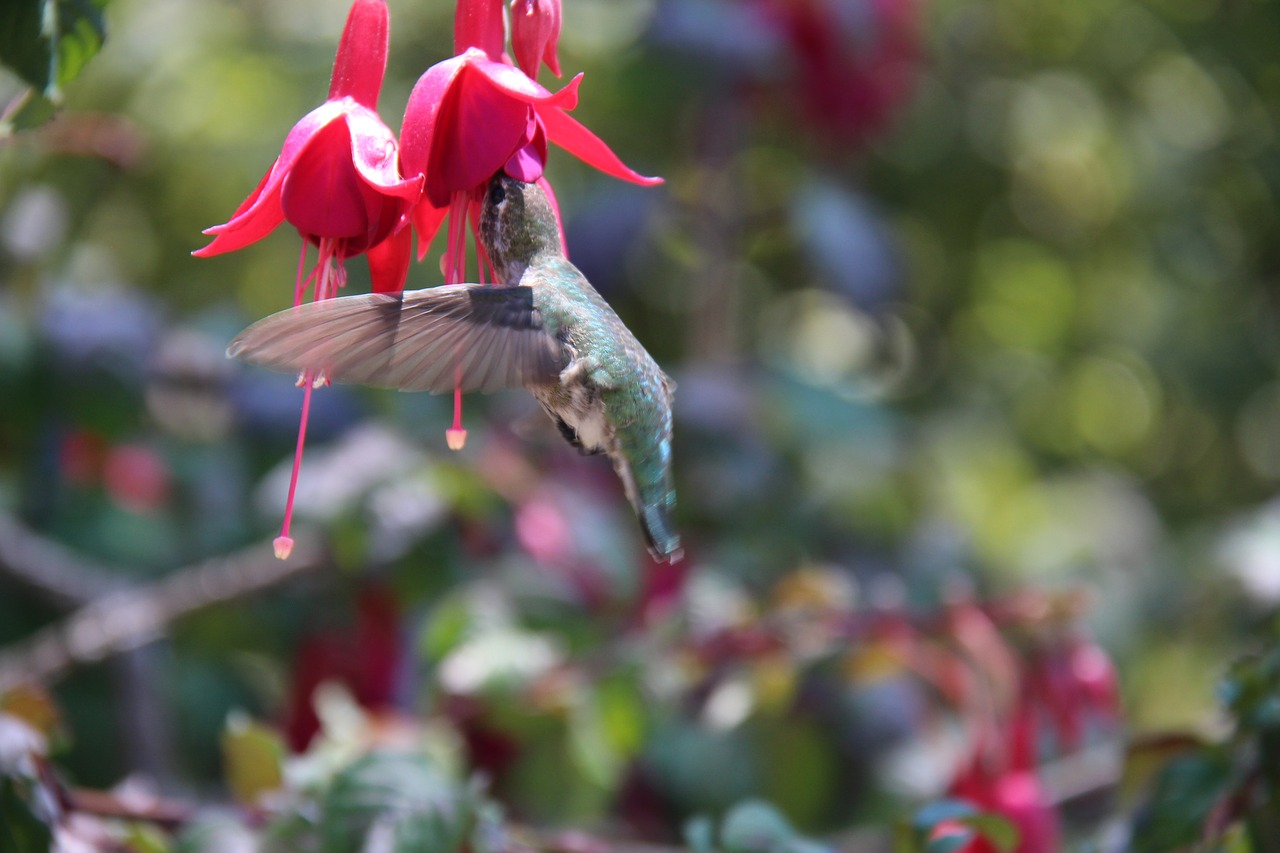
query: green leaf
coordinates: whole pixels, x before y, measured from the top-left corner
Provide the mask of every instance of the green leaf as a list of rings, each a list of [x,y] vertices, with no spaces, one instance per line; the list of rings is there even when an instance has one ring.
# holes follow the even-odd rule
[[[225,816],[200,818],[188,825],[174,843],[170,853],[252,853],[260,849],[256,837],[250,830],[232,818]]]
[[[1134,833],[1134,850],[1140,853],[1158,853],[1192,844],[1202,836],[1204,821],[1214,807],[1228,791],[1232,777],[1231,756],[1215,751],[1199,753],[1180,757],[1170,762],[1161,772]]]
[[[13,853],[47,853],[52,847],[52,832],[49,826],[36,816],[19,790],[17,782],[10,778],[0,778],[0,849]]]
[[[966,821],[978,814],[978,810],[970,803],[960,800],[945,799],[929,803],[918,809],[913,816],[912,821],[917,830],[926,832],[945,821]]]
[[[964,824],[973,828],[988,841],[993,844],[1003,853],[1009,853],[1018,847],[1021,833],[1013,823],[1001,815],[993,813],[983,813],[961,820]]]
[[[419,853],[451,853],[459,848],[472,822],[471,807],[467,793],[449,782],[437,768],[422,756],[398,753],[373,753],[354,763],[335,778],[322,802],[321,833],[324,853],[344,853],[365,848],[371,835],[376,834],[381,844],[389,843],[392,850]]]
[[[238,801],[248,804],[255,803],[262,794],[280,789],[283,785],[283,762],[286,752],[282,738],[275,730],[251,720],[244,714],[233,712],[228,719],[220,740],[228,787]]]
[[[721,830],[721,840],[725,848],[732,853],[767,853],[778,849],[798,835],[783,815],[772,805],[762,801],[753,800],[736,805],[725,817]]]
[[[605,731],[599,707],[592,696],[584,695],[572,706],[568,733],[570,753],[576,766],[591,783],[602,788],[612,788],[622,768],[621,758],[614,749]]]
[[[711,819],[705,816],[698,816],[691,819],[685,824],[683,834],[686,843],[692,853],[717,853],[714,839],[714,827]]]
[[[967,830],[958,830],[948,835],[927,841],[925,848],[925,853],[955,853],[969,844],[973,839],[974,832]]]
[[[105,35],[105,24],[102,12],[109,0],[8,0],[0,6],[0,60],[55,105],[60,102],[63,87],[77,77],[87,63],[101,48]]]
[[[167,836],[155,825],[135,822],[128,825],[124,840],[128,850],[132,853],[167,853],[170,849]],[[218,848],[220,852],[233,853],[233,848]]]

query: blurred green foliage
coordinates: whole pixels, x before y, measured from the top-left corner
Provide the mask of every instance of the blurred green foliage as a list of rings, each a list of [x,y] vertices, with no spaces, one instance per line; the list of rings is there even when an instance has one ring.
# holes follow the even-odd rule
[[[456,722],[455,748],[495,772],[493,794],[523,820],[604,824],[629,803],[628,825],[668,836],[694,813],[719,815],[748,797],[768,797],[803,832],[891,822],[906,803],[943,794],[954,716],[937,715],[935,689],[866,659],[764,655],[705,669],[654,650],[665,640],[775,616],[787,581],[816,568],[842,580],[818,596],[845,611],[928,611],[965,596],[1082,588],[1092,595],[1089,624],[1116,661],[1133,730],[1203,728],[1215,710],[1214,688],[1232,658],[1273,640],[1266,627],[1280,596],[1280,261],[1278,5],[1262,0],[1111,0],[1050,4],[1013,0],[847,3],[848,8],[906,11],[860,33],[909,32],[919,49],[889,55],[910,68],[911,88],[886,92],[886,115],[852,136],[805,113],[807,49],[743,23],[744,4],[711,0],[566,0],[561,65],[586,72],[578,116],[640,171],[668,179],[655,191],[615,185],[558,152],[548,168],[564,212],[571,255],[679,384],[675,466],[690,572],[669,578],[649,563],[607,463],[574,455],[521,394],[468,401],[469,448],[455,456],[443,448],[448,406],[435,398],[338,388],[318,393],[298,513],[333,544],[334,571],[191,618],[136,655],[75,673],[56,688],[72,740],[58,760],[76,782],[103,787],[138,769],[167,784],[221,790],[220,738],[229,710],[244,709],[300,738],[315,731],[310,687],[342,679],[361,701]],[[299,241],[283,231],[237,254],[201,261],[188,255],[257,183],[293,122],[323,99],[346,1],[113,0],[105,48],[66,90],[60,117],[0,144],[0,509],[137,584],[271,535],[280,515],[299,402],[291,381],[226,363],[222,347],[246,323],[289,304]],[[1241,775],[1236,742],[1181,757],[1147,790],[1120,805],[1181,817],[1144,836],[1150,851],[1189,844]],[[392,1],[391,65],[380,109],[392,128],[418,74],[451,52],[452,4]],[[1232,676],[1228,706],[1252,752],[1270,757],[1275,683],[1259,663]],[[0,644],[16,643],[54,620],[65,605],[0,578]],[[937,735],[889,770],[867,757],[905,733]],[[410,288],[438,284],[438,246],[410,271]],[[0,78],[4,101],[40,81]],[[140,706],[159,721],[145,732],[127,722]],[[1087,815],[1067,827],[1072,838],[1093,831]],[[362,265],[352,264],[350,291],[366,287]],[[0,813],[18,815],[6,781]],[[567,660],[580,681],[551,678]],[[674,600],[683,621],[655,617]]]

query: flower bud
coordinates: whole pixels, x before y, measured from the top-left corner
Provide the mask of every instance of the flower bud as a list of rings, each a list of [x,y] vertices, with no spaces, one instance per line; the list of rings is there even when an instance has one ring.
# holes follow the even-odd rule
[[[536,78],[539,64],[543,61],[557,78],[561,74],[556,53],[561,27],[561,0],[513,0],[511,7],[511,41],[517,64],[531,78]]]

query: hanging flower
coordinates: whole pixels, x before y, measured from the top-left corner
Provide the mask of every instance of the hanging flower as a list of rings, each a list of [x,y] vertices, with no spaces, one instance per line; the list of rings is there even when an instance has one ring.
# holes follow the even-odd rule
[[[424,203],[437,210],[447,208],[458,193],[478,193],[498,170],[526,183],[539,180],[545,167],[548,142],[555,143],[592,166],[616,178],[644,185],[660,184],[662,179],[642,176],[625,165],[600,138],[567,114],[577,103],[581,74],[555,94],[544,88],[515,67],[489,58],[482,49],[471,47],[461,54],[434,66],[422,75],[410,96],[400,137],[401,170],[406,174],[425,173]],[[425,242],[434,236],[433,232],[419,235]],[[415,210],[415,225],[424,215]]]
[[[297,123],[286,138],[279,157],[250,196],[243,201],[228,222],[206,230],[215,240],[193,254],[206,257],[240,249],[266,236],[285,220],[294,226],[304,239],[293,300],[299,305],[307,288],[314,282],[314,299],[331,299],[346,280],[344,260],[363,253],[368,258],[374,290],[392,292],[402,289],[412,251],[406,215],[421,194],[422,175],[400,176],[396,138],[377,115],[376,106],[385,71],[388,42],[389,15],[385,0],[354,0],[335,59],[328,100]],[[277,556],[285,559],[293,548],[289,529],[313,386],[325,382],[323,375],[304,374],[299,381],[304,387],[299,433],[282,531],[275,544]],[[307,245],[317,245],[319,258],[309,275],[304,275]]]

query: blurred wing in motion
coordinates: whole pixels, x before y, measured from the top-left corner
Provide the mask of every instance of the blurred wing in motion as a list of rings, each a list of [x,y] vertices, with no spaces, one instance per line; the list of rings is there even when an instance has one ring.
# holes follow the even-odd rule
[[[544,329],[530,287],[497,287],[457,284],[395,294],[372,293],[309,303],[271,315],[252,325],[230,342],[227,355],[281,371],[321,371],[333,381],[415,391],[448,392],[459,383],[463,391],[492,391],[555,381],[568,360],[562,345]]]

